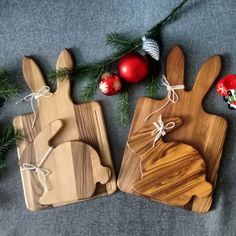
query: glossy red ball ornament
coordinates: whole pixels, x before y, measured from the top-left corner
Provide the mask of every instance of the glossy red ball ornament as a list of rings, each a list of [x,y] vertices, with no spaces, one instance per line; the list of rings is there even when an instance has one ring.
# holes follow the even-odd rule
[[[120,58],[118,65],[118,72],[120,77],[126,81],[130,83],[138,83],[146,78],[148,74],[149,70],[148,62],[146,57],[138,53],[129,53]]]
[[[113,73],[104,73],[99,84],[99,88],[101,92],[105,95],[109,96],[117,94],[121,89],[121,81],[118,75],[117,75]]]

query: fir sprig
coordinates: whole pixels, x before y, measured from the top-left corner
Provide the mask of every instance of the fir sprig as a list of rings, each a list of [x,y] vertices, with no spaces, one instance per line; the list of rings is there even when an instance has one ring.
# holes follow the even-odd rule
[[[147,88],[146,87],[147,91],[147,96],[151,98],[155,98],[157,94],[157,92],[160,86],[160,83],[159,82],[154,75],[150,75],[150,77],[148,81]]]
[[[158,73],[159,73],[161,69],[161,65],[160,61],[156,62],[153,60],[151,60],[150,63],[150,68],[149,75],[147,79],[147,84],[146,88],[147,92],[147,96],[151,98],[156,98],[158,89],[161,85],[161,80],[157,79]]]
[[[131,47],[133,48],[135,46],[133,41],[126,36],[126,35],[122,33],[118,33],[114,32],[115,33],[111,33],[106,36],[106,40],[107,44],[111,45],[112,46],[116,49],[119,50],[123,50],[126,46],[128,51]]]
[[[88,85],[86,85],[82,91],[82,101],[86,102],[91,100],[91,97],[94,97],[97,91],[98,84],[101,76],[103,72],[103,68],[100,68],[95,71],[92,72],[96,75],[90,78],[93,78],[90,80]]]
[[[71,75],[76,78],[79,74],[80,79],[89,79],[90,81],[88,85],[83,89],[82,93],[82,97],[83,101],[87,101],[91,100],[96,93],[97,86],[98,82],[98,71],[105,71],[114,68],[120,58],[126,54],[130,52],[136,51],[140,49],[142,45],[142,36],[146,36],[153,39],[157,40],[160,45],[162,43],[161,34],[164,27],[169,24],[173,22],[179,17],[180,11],[184,5],[188,0],[183,0],[179,5],[170,12],[170,14],[163,19],[142,35],[132,40],[125,35],[121,33],[111,33],[107,35],[106,42],[116,50],[112,55],[107,57],[100,61],[93,63],[87,63],[70,70],[66,68],[54,71],[49,75],[49,79],[52,80],[58,79],[62,80],[66,78]],[[118,110],[121,124],[124,124],[128,122],[127,116],[128,116],[128,94],[126,90],[120,94],[119,99],[119,105]],[[149,81],[147,88],[148,95],[151,97],[154,97],[158,88],[157,78],[153,75]],[[127,114],[126,116],[123,114]]]
[[[118,118],[119,122],[122,126],[126,125],[129,119],[128,109],[129,105],[129,94],[127,90],[122,90],[120,94],[119,95],[118,108],[119,112],[119,116]]]
[[[4,70],[0,70],[0,99],[5,99],[3,100],[10,98],[12,98],[16,97],[17,94],[17,90],[16,86],[11,85],[9,82],[9,77],[10,77],[8,72]]]
[[[14,148],[18,142],[20,142],[21,141],[23,137],[20,131],[15,131],[13,126],[10,127],[6,128],[5,128],[1,134],[0,141],[0,172],[1,174],[1,170],[6,167],[5,164],[6,155],[10,149]]]
[[[6,155],[9,150],[15,146],[16,142],[18,142],[21,138],[20,132],[13,130],[15,129],[11,126],[12,127],[7,128],[6,127],[0,135],[0,174],[2,173],[1,172],[5,166],[5,161]],[[17,93],[17,87],[10,84],[9,80],[10,76],[8,72],[5,70],[0,70],[0,105],[2,105],[6,99],[12,98],[16,97]]]

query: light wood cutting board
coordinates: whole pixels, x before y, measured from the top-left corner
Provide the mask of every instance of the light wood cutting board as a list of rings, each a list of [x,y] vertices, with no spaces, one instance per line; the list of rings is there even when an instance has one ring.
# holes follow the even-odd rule
[[[50,123],[59,119],[63,121],[63,128],[51,141],[51,146],[56,147],[62,143],[78,140],[88,144],[94,148],[98,154],[102,165],[109,168],[111,172],[111,176],[109,180],[105,185],[97,184],[95,192],[92,197],[102,196],[111,194],[116,191],[116,180],[107,137],[102,111],[100,104],[94,101],[82,104],[74,104],[70,95],[70,79],[62,81],[57,81],[57,90],[49,97],[40,97],[37,112],[37,119],[33,128],[32,125],[34,118],[34,114],[32,113],[15,117],[13,123],[15,128],[22,130],[25,137],[25,141],[21,142],[17,149],[18,149],[18,157],[21,159],[22,154],[27,144],[33,142],[36,136]],[[39,181],[37,174],[31,171],[21,171],[21,175],[26,203],[27,208],[31,210],[37,210],[50,207],[39,204],[39,199],[43,192],[43,188]],[[32,92],[37,92],[46,85],[46,84],[40,69],[33,59],[25,57],[23,61],[23,71],[24,77],[28,85]],[[57,69],[66,67],[71,69],[73,66],[72,58],[67,48],[60,53],[56,67]],[[63,202],[54,205],[63,205],[68,204],[71,202]],[[29,160],[33,163],[37,163],[41,160]],[[36,154],[32,153],[32,158],[36,158]],[[41,151],[45,153],[45,149]]]
[[[227,123],[225,119],[221,117],[207,113],[202,106],[203,99],[220,72],[221,66],[221,61],[220,56],[216,55],[209,59],[203,64],[198,73],[193,87],[191,91],[181,90],[176,90],[180,100],[176,104],[170,103],[163,109],[152,116],[145,122],[145,118],[152,112],[164,105],[167,99],[159,100],[152,99],[145,97],[140,98],[137,103],[129,134],[129,138],[141,128],[155,121],[160,114],[170,117],[181,117],[183,122],[182,126],[173,132],[166,135],[164,141],[178,141],[193,146],[202,156],[206,165],[206,180],[211,183],[213,187],[215,186],[225,138],[226,135]],[[142,177],[139,169],[140,161],[138,154],[134,152],[126,145],[125,151],[118,180],[118,187],[125,192],[138,195],[133,188],[133,184]],[[166,65],[166,77],[171,86],[184,84],[184,55],[182,50],[179,46],[175,46],[169,53]],[[184,207],[196,212],[207,212],[210,208],[212,201],[212,194],[208,197],[202,198],[195,197]]]

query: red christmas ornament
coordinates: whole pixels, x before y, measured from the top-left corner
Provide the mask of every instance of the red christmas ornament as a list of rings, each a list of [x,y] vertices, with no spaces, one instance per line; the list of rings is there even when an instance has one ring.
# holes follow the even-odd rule
[[[129,53],[120,58],[118,65],[118,72],[121,78],[130,83],[137,83],[143,80],[147,77],[149,69],[148,64],[147,58],[138,53]]]
[[[216,88],[217,92],[222,96],[228,96],[228,92],[233,89],[236,89],[236,75],[232,74],[230,74],[224,77],[217,83]]]
[[[109,96],[117,94],[121,89],[121,82],[119,76],[115,74],[109,73],[104,73],[99,84],[99,88],[101,92],[105,95]]]

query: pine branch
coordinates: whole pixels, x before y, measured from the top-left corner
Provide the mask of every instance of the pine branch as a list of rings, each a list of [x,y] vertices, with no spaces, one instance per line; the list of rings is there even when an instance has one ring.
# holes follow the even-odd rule
[[[180,11],[184,5],[189,0],[183,0],[178,6],[171,11],[169,15],[155,25],[149,30],[144,34],[132,40],[128,38],[128,37],[121,33],[114,33],[108,34],[106,39],[107,43],[115,48],[116,52],[106,58],[94,63],[90,63],[82,65],[73,69],[74,70],[69,70],[66,68],[54,71],[49,76],[50,80],[55,80],[56,78],[65,79],[71,75],[75,77],[79,75],[81,79],[90,79],[89,83],[83,90],[82,95],[82,99],[86,101],[90,100],[96,93],[98,87],[98,83],[101,75],[104,70],[109,70],[109,68],[113,68],[121,57],[130,52],[139,50],[142,45],[142,36],[144,35],[151,38],[156,39],[161,46],[162,44],[161,30],[168,24],[172,23],[177,19],[180,14]],[[120,122],[123,124],[128,121],[128,91],[121,93],[119,102],[119,106]],[[147,91],[150,97],[155,97],[158,87],[158,82],[153,75],[147,87]]]
[[[15,131],[13,127],[12,126],[8,128],[6,128],[4,129],[0,138],[0,174],[2,171],[6,166],[5,163],[6,156],[10,149],[14,148],[16,144],[18,144],[23,138],[23,137],[19,131]]]
[[[10,127],[6,128],[5,128],[2,133],[1,135],[0,142],[0,159],[4,159],[8,151],[12,148],[14,148],[17,143],[22,140],[22,136],[20,132],[19,131],[15,131],[13,126]]]
[[[128,123],[129,119],[128,109],[129,105],[129,94],[127,90],[122,90],[119,95],[118,110],[119,118],[118,116],[119,122],[122,126],[124,126]]]
[[[1,85],[0,92],[0,98],[7,99],[11,98],[15,98],[17,94],[17,88],[15,87],[13,87],[9,85]]]
[[[161,81],[158,77],[159,74],[161,70],[161,65],[160,61],[158,62],[157,63],[154,59],[150,60],[150,69],[149,76],[147,80],[147,86],[146,88],[147,92],[147,96],[151,98],[156,98],[158,89],[161,85]]]
[[[149,30],[146,32],[145,36],[153,38],[156,33],[161,30],[162,30],[162,28],[168,24],[170,24],[177,20],[180,14],[180,12],[182,8],[187,2],[189,0],[183,0],[180,4],[171,11],[168,16],[167,16],[161,21],[155,25]]]
[[[9,76],[10,76],[8,72],[5,70],[0,70],[0,81],[4,81],[8,80]]]
[[[125,35],[123,33],[119,33],[113,32],[115,33],[111,33],[107,35],[106,40],[107,44],[113,46],[115,49],[120,50],[121,50],[127,47],[133,47],[135,46],[131,40]]]
[[[138,50],[142,44],[142,37],[143,35],[133,40],[131,40],[121,33],[112,33],[107,35],[107,43],[117,48],[116,52],[110,56],[98,62],[85,64],[73,69],[74,70],[68,70],[68,68],[64,68],[54,71],[49,74],[49,79],[54,80],[57,78],[65,79],[69,75],[75,76],[80,75],[80,78],[87,75],[91,71],[103,68],[118,61],[121,57],[130,52]],[[157,37],[160,33],[161,29],[166,25],[176,20],[183,6],[188,0],[183,0],[181,4],[172,10],[170,14],[144,34],[144,35],[149,37],[153,36]]]
[[[3,70],[1,71],[0,72],[0,99],[4,99],[5,100],[11,98],[15,98],[17,94],[17,90],[16,86],[11,85],[9,82],[9,75],[7,71]]]
[[[80,66],[73,69],[63,68],[61,68],[58,70],[51,71],[48,76],[49,81],[53,82],[56,78],[60,80],[62,80],[66,79],[71,76],[77,77],[75,76],[80,75],[80,78],[83,79],[88,78],[86,79],[91,79],[95,73],[99,70],[100,71],[103,69],[108,69],[108,67],[110,67],[119,60],[122,56],[135,50],[139,47],[141,46],[141,44],[134,47],[131,46],[131,45],[124,48],[120,50],[115,52],[108,57],[107,57],[100,61],[96,63],[92,63],[84,64]]]
[[[49,82],[55,83],[53,82],[55,82],[55,78],[59,80],[63,80],[68,78],[69,76],[73,74],[73,70],[71,69],[65,68],[61,68],[56,70],[51,71],[48,75],[48,78]]]
[[[92,100],[92,99],[95,95],[97,91],[99,80],[100,82],[100,78],[104,70],[102,67],[101,69],[97,70],[95,74],[95,70],[94,73],[94,77],[91,77],[90,80],[89,84],[83,89],[82,94],[82,100],[83,102],[87,102],[91,100]]]
[[[82,65],[72,70],[65,68],[54,71],[49,74],[49,78],[54,81],[57,77],[62,79],[65,78],[69,75],[73,74],[75,76],[80,75],[80,79],[84,75],[93,70],[99,69],[103,67],[104,68],[118,61],[121,57],[130,52],[138,50],[142,45],[142,37],[143,35],[133,40],[131,40],[121,33],[112,33],[107,35],[107,43],[119,49],[112,55],[100,61],[94,63],[90,63]],[[163,27],[168,24],[176,20],[179,15],[180,11],[184,5],[188,0],[184,0],[175,8],[170,12],[170,14],[145,33],[144,35],[150,37],[158,35]]]
[[[7,153],[11,148],[15,146],[16,141],[20,140],[20,136],[19,132],[15,132],[13,127],[9,127],[9,128],[4,129],[2,133],[2,136],[0,136],[0,170],[4,169],[6,166],[4,162]],[[9,77],[10,77],[9,73],[5,70],[0,70],[0,106],[2,106],[2,105],[6,99],[10,98],[14,98],[17,94],[17,88],[9,83]]]
[[[156,77],[153,76],[153,75],[149,78],[147,88],[147,96],[151,98],[155,98],[157,94],[157,92],[160,86],[158,82],[157,81]]]

